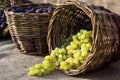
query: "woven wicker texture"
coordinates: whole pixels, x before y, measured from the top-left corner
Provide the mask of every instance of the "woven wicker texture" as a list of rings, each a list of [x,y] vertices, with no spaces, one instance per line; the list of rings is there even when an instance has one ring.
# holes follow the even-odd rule
[[[100,68],[101,67],[104,65],[111,63],[118,60],[120,57],[120,47],[119,42],[120,38],[119,36],[120,34],[119,29],[120,31],[120,26],[119,22],[120,20],[120,16],[108,10],[101,6],[96,6],[87,4],[82,2],[78,2],[77,0],[71,0],[69,1],[68,1],[63,5],[57,8],[54,12],[49,25],[49,30],[47,38],[48,42],[49,50],[50,53],[55,47],[60,47],[63,43],[66,38],[70,36],[70,34],[75,34],[81,30],[79,29],[83,29],[92,30],[92,50],[90,55],[87,59],[85,63],[75,70],[65,71],[66,74],[71,75],[76,75],[88,72],[88,71]]]
[[[48,49],[46,37],[47,37],[48,27],[49,21],[52,15],[52,13],[27,13],[29,14],[23,13],[12,13],[8,11],[6,11],[7,18],[10,32],[11,35],[13,40],[17,46],[20,51],[27,54],[42,55],[44,55],[48,53]],[[37,8],[39,8],[51,6],[51,4],[42,4],[36,5],[32,4],[28,6],[33,6]],[[26,6],[25,4],[24,6],[20,6],[23,8],[27,7]]]
[[[27,0],[10,0],[11,4],[12,7],[20,5],[32,3],[31,1]]]
[[[0,8],[3,9],[7,7],[10,7],[10,0],[0,0]]]

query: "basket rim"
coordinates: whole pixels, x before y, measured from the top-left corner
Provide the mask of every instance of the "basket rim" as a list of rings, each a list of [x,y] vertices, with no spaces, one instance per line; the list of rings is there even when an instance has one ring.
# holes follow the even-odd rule
[[[6,10],[5,12],[6,12],[10,15],[36,15],[45,16],[52,15],[53,12],[47,13],[24,13],[22,12],[16,13],[9,11]]]

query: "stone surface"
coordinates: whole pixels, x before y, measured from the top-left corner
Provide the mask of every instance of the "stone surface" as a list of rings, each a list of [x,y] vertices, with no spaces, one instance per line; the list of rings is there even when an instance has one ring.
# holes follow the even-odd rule
[[[44,57],[33,56],[29,55],[21,54],[18,50],[15,45],[11,40],[12,39],[6,39],[4,40],[0,40],[0,80],[120,80],[120,61],[118,61],[115,63],[111,65],[108,65],[107,67],[99,69],[100,70],[95,70],[84,75],[74,76],[69,76],[65,74],[61,71],[59,71],[57,70],[49,75],[48,75],[41,77],[28,77],[27,74],[29,67],[30,67],[38,63],[42,62]]]

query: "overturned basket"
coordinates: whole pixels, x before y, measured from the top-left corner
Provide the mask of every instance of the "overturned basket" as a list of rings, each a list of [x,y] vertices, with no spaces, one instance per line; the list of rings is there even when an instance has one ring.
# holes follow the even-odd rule
[[[6,10],[6,12],[9,28],[12,39],[15,43],[20,51],[27,54],[42,55],[46,55],[44,54],[48,53],[48,49],[46,37],[47,37],[48,27],[49,21],[52,15],[52,13],[12,13],[8,11],[10,10]],[[24,5],[26,4],[17,6],[18,7],[26,8],[28,6],[32,6],[36,8],[44,8],[50,6],[52,6],[52,4],[38,4],[40,5],[35,4],[31,4],[27,5],[29,4]],[[11,9],[12,9],[16,7],[12,7]]]
[[[120,38],[120,34],[119,29],[120,31],[120,26],[119,22],[120,20],[120,16],[108,10],[103,7],[99,6],[90,5],[80,2],[79,2],[76,0],[70,0],[72,1],[68,1],[63,5],[57,8],[54,12],[49,25],[49,30],[47,38],[48,40],[49,51],[53,50],[56,47],[60,47],[63,43],[66,38],[70,36],[70,34],[75,34],[81,30],[79,29],[83,29],[92,30],[92,50],[90,56],[89,56],[84,64],[75,70],[65,71],[66,74],[71,75],[76,75],[87,72],[91,70],[97,69],[106,64],[111,63],[118,60],[120,56],[120,50],[119,52],[120,47],[119,42]]]

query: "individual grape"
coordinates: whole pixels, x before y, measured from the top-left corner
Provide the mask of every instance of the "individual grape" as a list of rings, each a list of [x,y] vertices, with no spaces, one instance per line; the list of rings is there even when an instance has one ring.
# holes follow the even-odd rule
[[[67,59],[66,62],[67,62],[71,65],[69,66],[74,66],[75,65],[74,62],[74,58],[71,57]]]
[[[63,57],[60,53],[58,56],[61,60]]]
[[[37,75],[41,72],[40,71],[39,69],[35,69],[33,73],[35,74],[33,75]]]
[[[78,46],[75,44],[73,44],[71,45],[72,49],[77,49]]]
[[[68,50],[73,50],[73,47],[70,45],[69,45],[65,48]]]
[[[81,56],[81,52],[77,52],[72,56],[76,59],[77,59]]]
[[[36,68],[32,67],[28,70],[32,71],[35,70],[35,69]]]
[[[90,38],[85,38],[84,41],[86,43],[90,42],[91,41]]]
[[[78,38],[75,34],[72,38],[74,41],[74,39],[78,39]]]
[[[81,46],[81,48],[85,48],[86,46],[86,44],[84,42]]]
[[[67,71],[71,69],[71,66],[69,65],[67,65],[63,67],[63,70]]]
[[[69,55],[73,55],[73,50],[68,50],[67,54]]]
[[[63,60],[66,60],[68,58],[67,55],[63,55]]]
[[[83,33],[80,37],[80,39],[85,39],[86,37]]]
[[[40,72],[44,75],[47,74],[45,69],[43,68],[41,70],[40,68]]]
[[[86,57],[88,54],[88,52],[86,51],[82,51],[81,54],[82,57]]]
[[[29,71],[28,74],[28,76],[35,76],[34,71]]]
[[[79,32],[80,33],[77,33],[78,38],[83,34]]]
[[[59,49],[59,53],[62,54],[66,54],[66,50],[64,48],[60,48],[62,49]]]
[[[76,39],[72,40],[74,41],[74,44],[79,45],[79,41]],[[72,45],[73,45],[73,44],[72,43]]]
[[[37,69],[41,69],[42,68],[42,64],[36,64],[35,67]]]
[[[68,64],[67,62],[63,61],[60,63],[60,66],[64,66]]]
[[[91,48],[92,46],[90,42],[86,44],[86,47]]]

